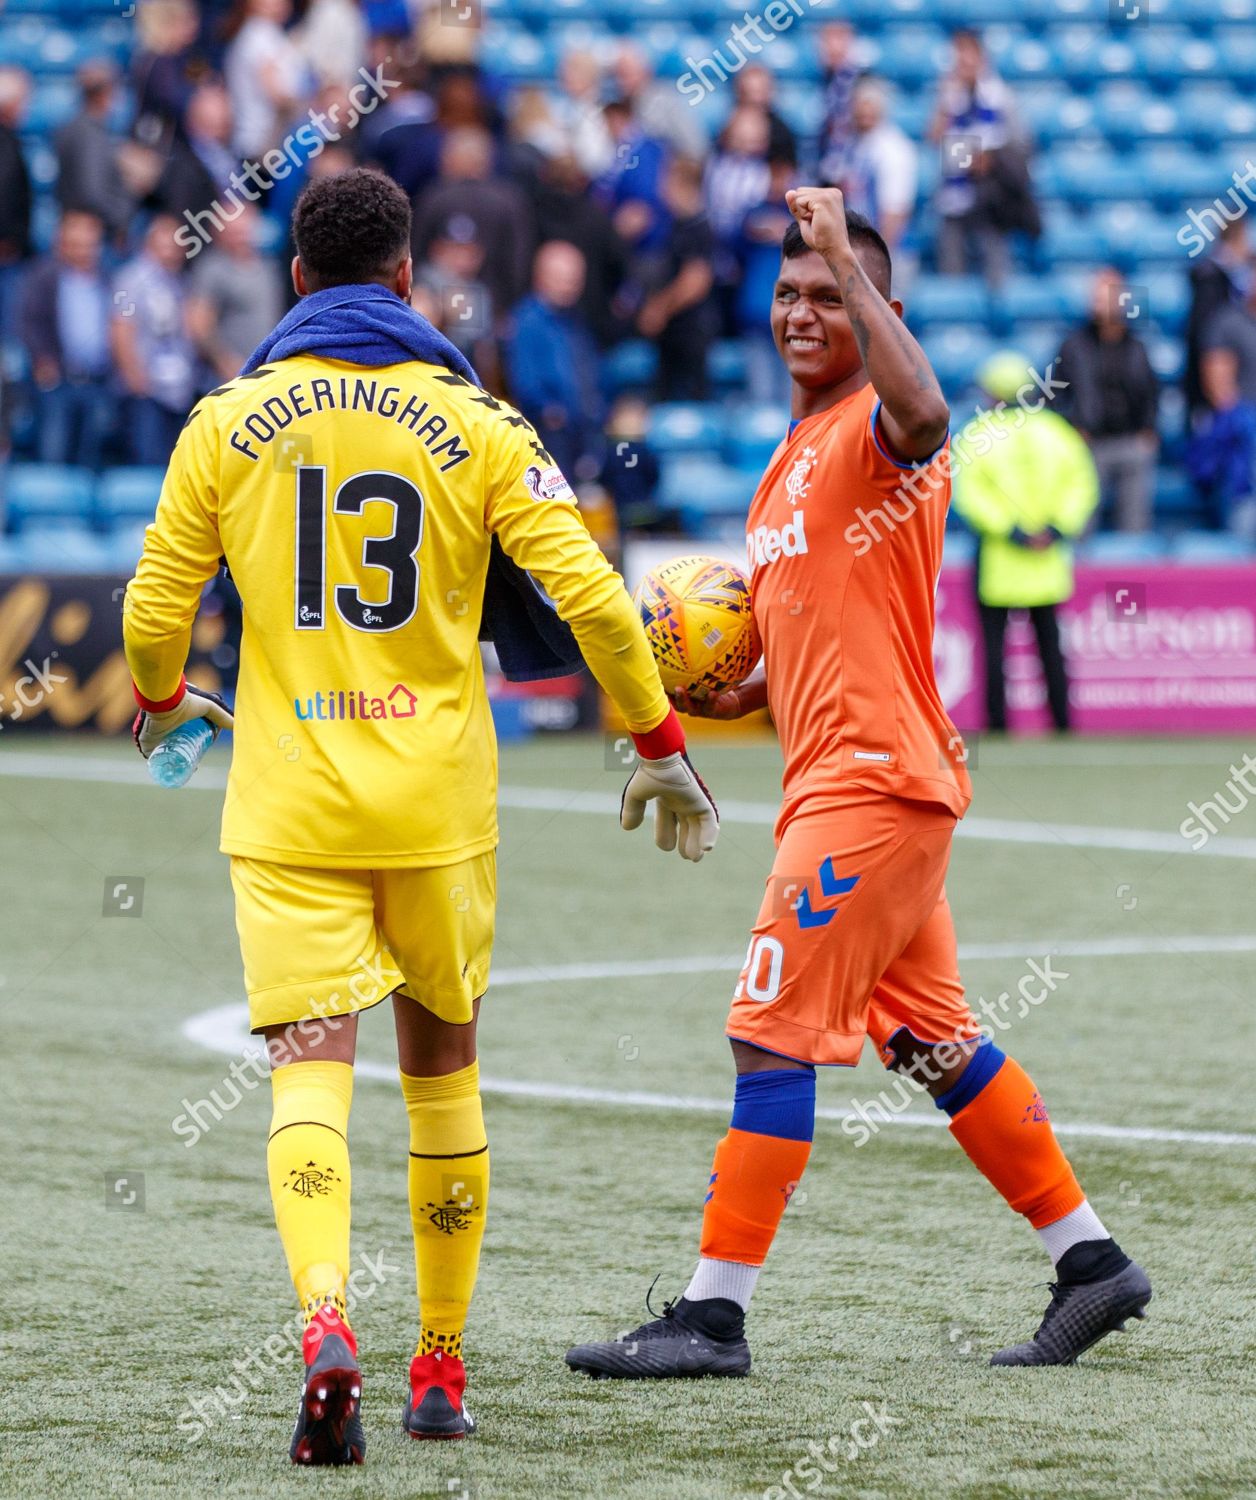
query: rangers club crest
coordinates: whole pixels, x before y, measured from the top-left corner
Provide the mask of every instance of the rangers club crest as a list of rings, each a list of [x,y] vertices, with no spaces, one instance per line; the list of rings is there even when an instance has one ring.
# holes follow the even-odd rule
[[[796,504],[806,497],[810,488],[809,474],[816,462],[815,449],[808,445],[803,451],[802,456],[795,460],[791,469],[785,480],[786,493],[792,503]]]

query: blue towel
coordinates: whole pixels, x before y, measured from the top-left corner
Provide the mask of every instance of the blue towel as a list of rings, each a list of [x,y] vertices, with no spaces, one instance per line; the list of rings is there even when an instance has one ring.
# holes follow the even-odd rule
[[[441,365],[479,386],[478,376],[464,355],[429,322],[381,284],[355,284],[324,289],[302,298],[250,355],[241,372],[247,375],[261,366],[303,354],[314,354],[365,366],[384,366],[410,361]],[[492,538],[479,639],[493,641],[504,676],[515,683],[568,675],[580,669],[584,662],[571,631],[529,574],[507,557],[498,540]]]

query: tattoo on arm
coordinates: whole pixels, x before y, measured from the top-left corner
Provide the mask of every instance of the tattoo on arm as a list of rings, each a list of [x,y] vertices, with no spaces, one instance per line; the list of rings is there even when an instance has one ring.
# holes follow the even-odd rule
[[[867,315],[870,311],[877,336],[893,341],[918,389],[923,392],[940,392],[936,377],[915,340],[870,282],[861,267],[855,266],[846,271],[844,275],[834,271],[863,362],[867,366],[874,330]]]

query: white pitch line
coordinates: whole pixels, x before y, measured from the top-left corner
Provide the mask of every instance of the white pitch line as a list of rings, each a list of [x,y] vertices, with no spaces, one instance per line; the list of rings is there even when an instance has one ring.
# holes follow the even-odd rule
[[[1256,934],[1201,936],[1200,935],[1139,938],[1135,936],[1077,940],[1067,939],[958,944],[960,962],[975,962],[1011,959],[1022,961],[1037,955],[1071,959],[1082,958],[1256,953]],[[493,969],[490,988],[494,989],[526,985],[564,983],[623,978],[637,978],[710,973],[739,973],[743,960],[742,954],[676,957],[650,960],[588,962],[559,965],[549,970],[535,966]]]
[[[965,818],[956,829],[957,838],[985,842],[1100,849],[1140,853],[1256,860],[1256,838],[1216,836],[1197,851],[1176,832],[974,817]],[[40,779],[145,786],[152,785],[142,765],[70,755],[50,757],[19,751],[0,754],[0,778]],[[499,806],[516,810],[614,817],[618,810],[618,799],[602,792],[573,792],[555,788],[502,785],[499,789]],[[733,825],[773,826],[779,810],[775,803],[734,800],[720,802],[721,819]],[[214,766],[200,769],[186,789],[219,792],[226,786],[226,772]]]
[[[970,815],[957,825],[956,837],[980,841],[1106,849],[1132,852],[1182,855],[1190,853],[1248,860],[1256,859],[1256,838],[1214,837],[1197,852],[1179,834],[1162,831],[985,818]],[[617,800],[602,793],[570,792],[547,788],[503,786],[499,794],[499,805],[519,810],[588,813],[611,816],[619,809]],[[779,810],[777,804],[719,799],[720,819],[732,824],[774,826]]]
[[[480,1084],[486,1093],[606,1107],[727,1114],[729,1100],[638,1091],[615,1091],[583,1086],[485,1077]],[[607,978],[651,977],[668,974],[737,971],[739,960],[717,956],[561,965],[549,973],[533,968],[502,969],[493,975],[491,989]],[[181,1026],[183,1036],[209,1051],[240,1057],[261,1052],[261,1043],[247,1031],[248,1004],[234,1002],[193,1016]],[[1056,1124],[1057,1133],[1089,1138],[1225,1146],[1256,1146],[1256,1134],[1062,1122]],[[1256,937],[1236,937],[1163,939],[1135,951],[1157,952],[1256,951]],[[1108,943],[1085,940],[1051,949],[1053,956],[1083,956],[1130,953],[1130,939]],[[962,958],[1022,957],[1024,953],[1047,951],[1042,944],[998,944],[961,947]],[[941,1115],[906,1112],[893,1116],[890,1123],[919,1128],[943,1128],[948,1122]],[[354,1071],[363,1078],[394,1082],[395,1068],[365,1059],[357,1061]],[[818,1107],[817,1118],[836,1121],[860,1117],[854,1109]]]

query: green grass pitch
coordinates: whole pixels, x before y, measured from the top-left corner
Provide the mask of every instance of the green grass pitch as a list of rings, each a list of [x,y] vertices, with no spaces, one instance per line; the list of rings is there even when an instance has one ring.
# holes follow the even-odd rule
[[[5,1390],[0,1493],[7,1496],[263,1497],[710,1500],[792,1493],[873,1497],[1231,1497],[1256,1495],[1256,1283],[1252,1265],[1256,1102],[1250,1082],[1256,808],[1242,813],[1199,854],[1176,832],[1188,808],[1226,785],[1237,741],[982,744],[975,774],[974,836],[957,840],[949,885],[973,996],[1012,995],[1001,1040],[1036,1076],[1096,1209],[1156,1282],[1149,1320],[1063,1371],[991,1371],[988,1353],[1036,1327],[1051,1270],[1031,1234],[976,1176],[922,1097],[863,1144],[839,1113],[892,1087],[875,1062],[821,1076],[821,1119],[809,1173],[789,1209],[749,1322],[756,1369],[750,1381],[623,1385],[575,1379],[561,1362],[569,1342],[633,1327],[657,1273],[658,1302],[681,1291],[692,1265],[709,1160],[731,1096],[723,1013],[770,858],[779,762],[774,746],[722,742],[694,756],[728,813],[717,854],[695,869],[618,830],[609,812],[621,784],[594,738],[505,748],[497,986],[485,1001],[481,1048],[495,1177],[488,1235],[467,1344],[480,1434],[465,1444],[412,1444],[398,1431],[402,1381],[417,1325],[405,1185],[406,1136],[387,1005],[363,1019],[352,1131],[355,1259],[372,1264],[355,1318],[364,1356],[368,1466],[355,1472],[292,1472],[285,1457],[298,1380],[285,1335],[295,1313],[266,1194],[263,1147],[270,1093],[254,1087],[191,1147],[172,1122],[226,1079],[242,993],[225,860],[216,852],[223,749],[183,793],[154,789],[124,744],[8,737],[0,750],[5,876],[0,918],[5,1034]],[[1039,1005],[1016,1006],[1017,982],[1049,957],[1059,981]],[[831,1467],[805,1464],[813,1442]]]

